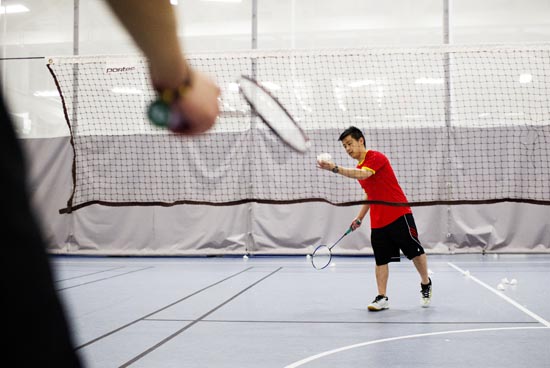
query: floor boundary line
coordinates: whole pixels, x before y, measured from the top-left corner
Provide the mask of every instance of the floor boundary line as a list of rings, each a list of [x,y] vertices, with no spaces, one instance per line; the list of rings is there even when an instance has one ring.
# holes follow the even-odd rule
[[[296,368],[312,361],[334,354],[344,351],[366,346],[370,345],[401,340],[415,338],[451,334],[469,333],[491,331],[511,330],[532,329],[546,329],[546,327],[539,326],[541,327],[513,327],[493,328],[477,329],[459,330],[443,331],[419,334],[407,335],[375,340],[365,342],[346,346],[339,348],[323,352],[303,359],[285,366],[284,368]]]
[[[125,324],[100,336],[79,345],[75,347],[75,350],[79,350],[109,336],[114,334],[128,327],[146,319],[149,317],[167,309],[200,293],[210,288],[218,285],[228,280],[252,269],[254,267],[249,267],[245,269],[224,278],[208,285],[189,294],[173,302],[145,315],[145,316],[139,318]]]
[[[284,267],[279,267],[279,268],[266,275],[261,278],[240,291],[231,297],[227,299],[222,303],[207,312],[193,321],[151,347],[136,356],[125,363],[119,366],[119,368],[124,368],[129,366],[141,359],[169,341],[180,334],[204,319],[244,293],[261,282],[270,277],[281,270]]]
[[[448,262],[448,265],[458,271],[464,275],[466,275],[475,282],[482,286],[506,301],[518,309],[532,318],[536,320],[548,328],[550,328],[550,322],[546,320],[517,302],[503,293],[493,288],[469,273],[467,275],[466,271],[457,266],[451,262]]]

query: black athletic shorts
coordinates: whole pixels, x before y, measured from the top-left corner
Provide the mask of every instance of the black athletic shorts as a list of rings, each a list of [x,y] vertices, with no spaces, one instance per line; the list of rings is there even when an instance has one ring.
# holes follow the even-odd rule
[[[412,214],[405,214],[390,224],[382,228],[376,228],[371,230],[371,241],[377,265],[384,265],[390,262],[400,262],[400,249],[408,260],[425,253],[418,238],[418,234],[414,219]]]

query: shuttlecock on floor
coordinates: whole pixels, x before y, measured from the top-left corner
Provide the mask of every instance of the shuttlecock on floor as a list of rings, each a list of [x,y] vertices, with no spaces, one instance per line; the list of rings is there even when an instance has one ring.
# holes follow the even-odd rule
[[[501,283],[505,284],[509,284],[510,282],[506,277],[502,279],[501,282]]]
[[[468,270],[466,270],[463,275],[467,277],[470,277],[470,271]]]
[[[510,280],[510,285],[517,285],[517,280],[514,278]]]
[[[502,291],[505,290],[505,286],[501,283],[500,283],[497,285],[497,289]]]
[[[243,260],[248,260],[249,257],[247,255],[243,255]]]

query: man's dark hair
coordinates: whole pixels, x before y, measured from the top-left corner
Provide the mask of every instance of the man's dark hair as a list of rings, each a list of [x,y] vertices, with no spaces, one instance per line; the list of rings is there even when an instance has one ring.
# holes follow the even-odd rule
[[[353,139],[358,140],[363,137],[363,144],[366,148],[365,143],[365,139],[363,134],[360,129],[354,126],[351,126],[348,128],[343,132],[342,133],[339,138],[339,141],[341,141],[348,136],[351,136]]]

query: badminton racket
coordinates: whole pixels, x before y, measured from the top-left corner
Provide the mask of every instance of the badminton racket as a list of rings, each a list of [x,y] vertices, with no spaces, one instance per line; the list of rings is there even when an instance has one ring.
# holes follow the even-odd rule
[[[330,247],[326,245],[319,245],[314,251],[311,257],[311,262],[314,268],[320,270],[325,268],[331,263],[332,257],[332,249],[347,235],[353,231],[353,228],[350,226],[344,234],[334,243]]]
[[[257,116],[270,128],[272,132],[286,144],[297,152],[304,153],[309,149],[310,145],[309,139],[296,121],[288,111],[275,96],[253,78],[243,75],[238,80],[239,91],[256,116]],[[177,94],[161,93],[155,101],[151,103],[148,112],[148,116],[152,123],[158,126],[167,128],[175,132],[182,131],[181,127],[185,125],[185,119],[174,106],[177,101]]]
[[[263,86],[254,79],[243,74],[238,80],[239,90],[241,94],[255,113],[283,142],[296,151],[304,153],[310,148],[310,142],[308,137],[285,107],[281,103],[278,99]]]

